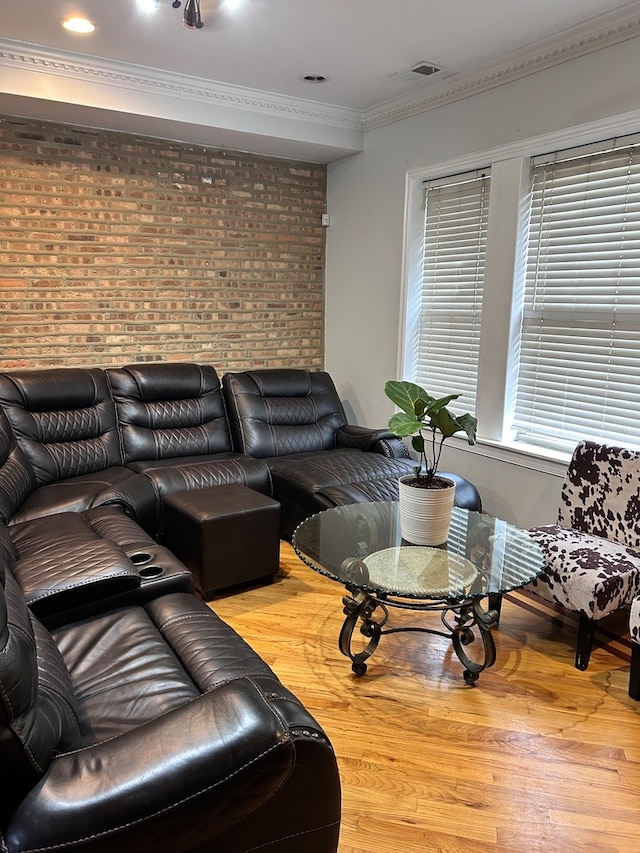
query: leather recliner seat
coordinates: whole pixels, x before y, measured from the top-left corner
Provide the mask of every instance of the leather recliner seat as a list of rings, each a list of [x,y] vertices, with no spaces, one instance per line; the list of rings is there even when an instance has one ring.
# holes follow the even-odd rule
[[[159,596],[143,606],[122,606],[48,631],[28,607],[11,571],[17,559],[6,526],[0,525],[0,775],[3,791],[0,801],[0,850],[15,853],[37,850],[127,852],[149,849],[161,853],[220,850],[230,853],[267,849],[284,853],[336,853],[340,815],[340,785],[333,751],[321,727],[241,638],[196,597],[185,592]]]
[[[151,482],[124,465],[114,403],[103,371],[96,368],[57,368],[30,371],[18,371],[0,374],[0,406],[10,425],[0,423],[2,462],[10,461],[11,477],[5,472],[0,490],[0,505],[6,524],[55,513],[83,511],[97,505],[116,504],[147,527],[155,504]]]
[[[398,499],[398,479],[403,475],[412,473],[415,463],[409,459],[404,443],[386,429],[378,430],[348,424],[345,412],[332,379],[327,372],[289,369],[265,369],[236,373],[225,373],[222,381],[235,449],[248,455],[261,459],[268,465],[273,481],[273,495],[282,505],[282,535],[289,539],[297,525],[308,516],[333,506],[366,501],[394,500]],[[477,510],[481,508],[480,497],[474,486],[462,477],[448,474],[457,483],[456,503],[460,506]]]
[[[173,591],[195,591],[191,573],[171,552],[157,543],[130,515],[150,516],[154,501],[153,490],[147,478],[120,467],[107,471],[102,482],[107,484],[104,489],[94,490],[100,479],[81,475],[39,486],[33,468],[16,438],[4,412],[0,407],[0,522],[8,526],[16,557],[14,572],[29,605],[43,620],[62,620],[73,613],[78,618],[109,601],[113,606],[124,601],[146,601],[158,594]],[[71,452],[77,452],[79,441],[69,441]],[[112,476],[122,484],[114,487]],[[89,487],[83,497],[83,484]]]
[[[272,487],[269,469],[263,462],[233,450],[232,441],[219,378],[213,366],[186,363],[136,364],[106,370],[116,407],[125,463],[129,469],[147,477],[152,483],[156,498],[156,528],[162,536],[163,520],[162,511],[164,498],[169,494],[231,483],[242,485],[270,496]]]

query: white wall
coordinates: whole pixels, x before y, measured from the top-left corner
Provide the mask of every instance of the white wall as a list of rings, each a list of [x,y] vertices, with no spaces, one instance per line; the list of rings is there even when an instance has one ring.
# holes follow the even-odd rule
[[[640,108],[640,39],[632,39],[491,90],[366,133],[364,152],[328,166],[328,210],[332,221],[327,234],[326,319],[326,369],[332,374],[351,420],[374,427],[384,425],[393,408],[382,392],[385,380],[398,377],[398,360],[406,173],[409,169],[424,168],[458,157],[632,112]],[[554,521],[565,464],[546,464],[520,455],[494,452],[490,447],[467,448],[447,448],[444,466],[472,479],[482,492],[486,511],[525,526]]]

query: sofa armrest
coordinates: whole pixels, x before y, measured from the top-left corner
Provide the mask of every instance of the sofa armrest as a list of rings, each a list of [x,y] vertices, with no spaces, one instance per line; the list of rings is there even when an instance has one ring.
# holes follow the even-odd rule
[[[49,849],[112,850],[120,851],[198,849],[256,810],[285,783],[295,761],[293,736],[256,685],[248,679],[240,679],[221,686],[147,724],[101,743],[55,757],[43,778],[19,806],[4,836],[8,850]]]
[[[115,544],[103,539],[78,538],[75,542],[69,538],[62,539],[59,547],[51,547],[47,553],[47,559],[43,559],[37,551],[19,559],[15,564],[14,573],[29,606],[35,615],[44,620],[53,614],[78,607],[89,602],[138,589],[141,583],[140,574],[124,551]],[[51,516],[53,523],[61,516]]]
[[[346,425],[336,431],[336,442],[338,447],[359,449],[365,451],[371,451],[379,453],[390,458],[406,458],[408,454],[405,444],[387,429],[375,429],[354,425]]]
[[[93,505],[113,505],[120,506],[125,514],[135,521],[146,531],[152,535],[156,533],[156,520],[158,499],[152,482],[144,474],[131,472],[130,477],[122,482],[106,488],[98,497]]]

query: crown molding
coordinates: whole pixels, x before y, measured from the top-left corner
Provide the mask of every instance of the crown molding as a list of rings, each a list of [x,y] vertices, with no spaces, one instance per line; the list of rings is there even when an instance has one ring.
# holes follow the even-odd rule
[[[566,30],[551,38],[539,41],[528,48],[505,55],[495,61],[467,73],[461,72],[438,82],[436,78],[428,83],[428,91],[423,90],[418,97],[415,93],[398,97],[375,105],[362,113],[362,126],[365,132],[423,113],[517,80],[582,56],[636,37],[640,37],[640,2],[635,2],[616,13],[604,16],[580,26]]]
[[[211,105],[235,108],[256,113],[362,132],[362,115],[360,111],[233,85],[112,60],[106,60],[72,52],[61,51],[45,46],[0,38],[0,65],[15,70],[45,74],[50,77],[131,90],[136,92]]]

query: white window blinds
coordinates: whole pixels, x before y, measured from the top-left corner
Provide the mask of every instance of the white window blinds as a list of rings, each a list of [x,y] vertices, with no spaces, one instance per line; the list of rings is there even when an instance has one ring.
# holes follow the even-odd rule
[[[539,446],[570,451],[580,439],[587,438],[625,445],[639,444],[638,415],[640,408],[640,150],[636,140],[595,153],[582,150],[560,153],[534,161],[532,194],[514,422],[514,439]]]
[[[488,222],[490,176],[488,170],[425,182],[425,213],[418,352],[416,360],[416,382],[437,398],[455,392],[462,396],[450,406],[455,412],[475,411],[485,257]]]

